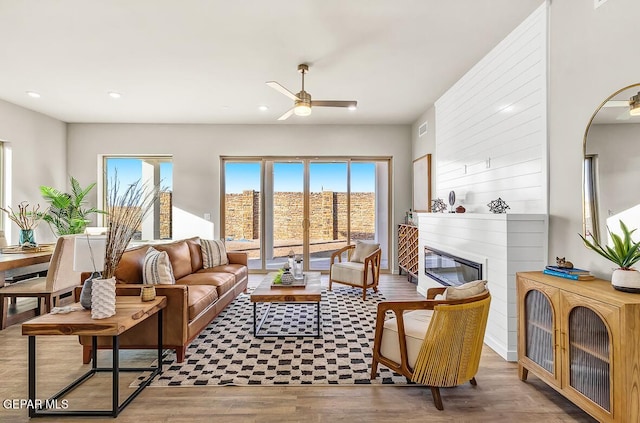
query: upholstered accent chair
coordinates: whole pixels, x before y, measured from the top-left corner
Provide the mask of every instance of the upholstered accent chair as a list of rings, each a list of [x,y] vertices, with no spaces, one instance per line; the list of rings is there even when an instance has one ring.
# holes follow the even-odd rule
[[[46,277],[40,277],[19,282],[0,288],[0,316],[1,322],[0,329],[4,329],[7,325],[7,314],[8,302],[10,298],[33,297],[38,299],[35,314],[38,315],[50,312],[52,307],[57,305],[61,297],[67,295],[71,296],[74,287],[81,284],[81,273],[73,270],[75,235],[66,235],[58,238],[51,259]]]
[[[329,280],[329,291],[331,291],[334,282],[362,288],[363,292],[363,300],[366,300],[367,289],[372,288],[376,293],[378,290],[379,274],[380,270],[381,252],[378,244],[359,241],[354,245],[349,245],[331,254]],[[342,261],[344,254],[348,257],[346,261]]]
[[[381,364],[415,382],[430,387],[436,408],[442,411],[443,407],[439,388],[456,386],[469,381],[472,385],[476,385],[475,376],[478,370],[491,299],[489,291],[485,289],[480,293],[461,299],[441,299],[446,288],[433,288],[428,290],[427,299],[419,301],[385,301],[378,305],[373,357],[371,372],[371,380],[377,377],[377,365]],[[392,312],[395,317],[384,320],[388,312]]]

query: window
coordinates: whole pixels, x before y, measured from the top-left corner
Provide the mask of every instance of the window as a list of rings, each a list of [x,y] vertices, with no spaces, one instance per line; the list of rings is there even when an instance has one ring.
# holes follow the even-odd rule
[[[104,161],[104,178],[102,186],[106,187],[108,183],[113,183],[115,175],[122,191],[129,185],[139,180],[144,184],[151,186],[159,185],[163,190],[157,203],[134,235],[134,240],[171,239],[173,234],[172,225],[172,191],[173,171],[172,156],[105,156]]]
[[[222,158],[223,180],[221,198],[223,214],[221,222],[228,251],[244,251],[249,253],[249,269],[270,270],[281,268],[290,252],[304,256],[305,270],[329,270],[331,253],[359,239],[380,242],[383,254],[382,267],[388,269],[389,239],[390,159],[320,158],[280,157],[276,158]]]

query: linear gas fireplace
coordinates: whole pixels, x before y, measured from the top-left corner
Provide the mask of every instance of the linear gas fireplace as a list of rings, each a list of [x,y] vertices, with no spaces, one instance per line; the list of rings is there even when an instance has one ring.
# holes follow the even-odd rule
[[[482,279],[482,264],[458,257],[430,247],[425,247],[424,255],[425,265],[425,274],[444,286],[458,286],[471,281]]]

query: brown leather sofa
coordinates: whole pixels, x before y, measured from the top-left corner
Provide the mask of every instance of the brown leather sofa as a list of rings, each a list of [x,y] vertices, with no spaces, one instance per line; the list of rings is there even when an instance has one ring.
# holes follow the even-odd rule
[[[156,295],[167,297],[167,306],[163,313],[163,340],[164,348],[176,350],[177,362],[183,362],[188,345],[230,302],[246,289],[248,280],[247,253],[227,252],[229,264],[203,270],[200,241],[198,237],[165,244],[152,244],[155,249],[168,252],[176,281],[176,285],[156,285]],[[140,295],[144,257],[150,245],[143,245],[126,251],[118,265],[115,275],[117,282],[117,295]],[[120,348],[157,348],[157,314],[153,317],[129,330],[120,336]],[[83,346],[83,363],[89,363],[91,356],[91,337],[80,337],[80,341]],[[98,348],[111,348],[111,339],[108,337],[98,337]]]

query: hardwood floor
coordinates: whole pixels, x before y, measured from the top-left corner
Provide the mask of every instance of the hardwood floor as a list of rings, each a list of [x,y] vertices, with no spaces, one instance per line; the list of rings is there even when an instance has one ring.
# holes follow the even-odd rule
[[[441,412],[435,408],[428,388],[416,386],[373,386],[235,387],[146,388],[118,417],[118,422],[192,422],[196,421],[245,422],[313,422],[336,421],[365,422],[379,421],[390,422],[458,422],[462,421],[511,422],[594,422],[589,416],[534,376],[526,384],[518,379],[516,364],[506,362],[489,348],[485,346],[475,388],[468,384],[455,388],[441,390],[445,409]],[[20,325],[14,325],[0,332],[0,398],[4,405],[0,410],[0,422],[29,422],[26,409],[7,409],[6,400],[27,399],[27,338],[21,335]],[[87,366],[82,364],[82,350],[76,337],[38,337],[38,398],[46,398],[87,370]],[[110,406],[110,378],[99,374],[68,396],[70,408]],[[420,298],[405,276],[381,275],[380,289],[387,299],[409,299]],[[155,352],[145,351],[124,351],[121,360],[121,366],[149,365]],[[128,386],[137,373],[121,375],[121,398],[129,394]],[[262,275],[250,275],[250,285],[255,286],[261,281]],[[98,358],[101,363],[109,362],[109,353],[103,350]],[[73,422],[92,421],[97,419],[69,418]],[[40,418],[42,422],[62,420],[58,418]]]

